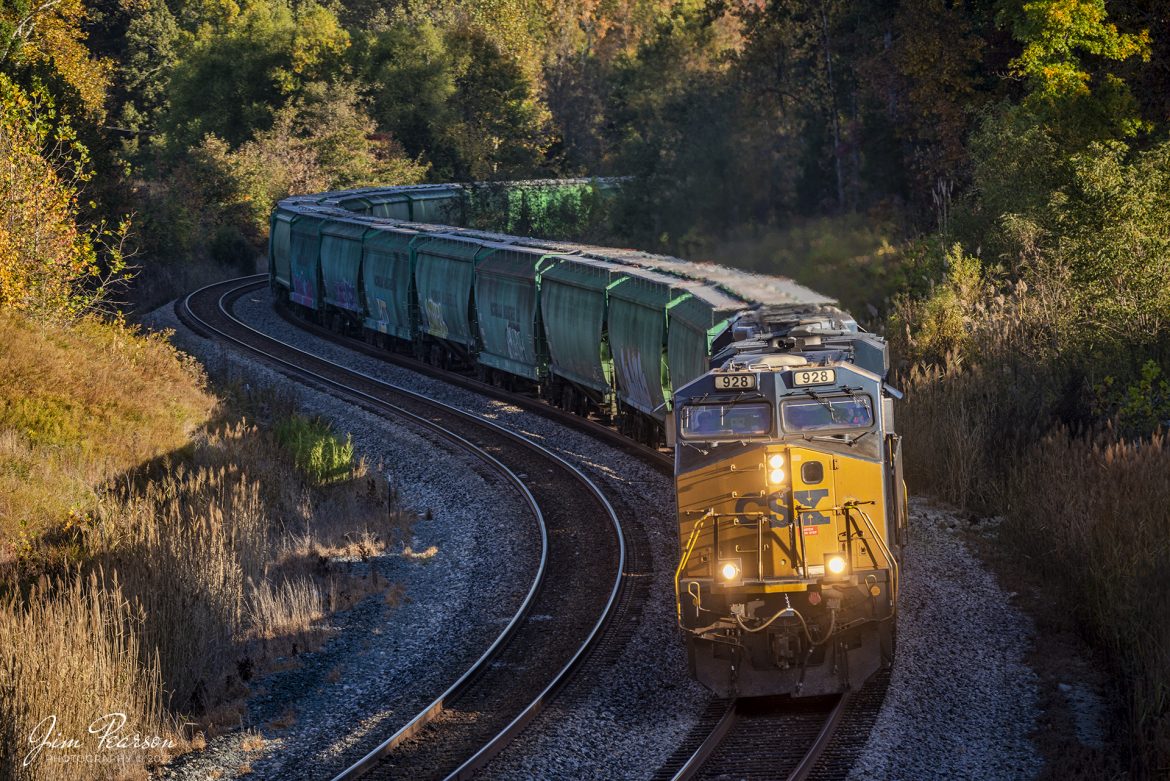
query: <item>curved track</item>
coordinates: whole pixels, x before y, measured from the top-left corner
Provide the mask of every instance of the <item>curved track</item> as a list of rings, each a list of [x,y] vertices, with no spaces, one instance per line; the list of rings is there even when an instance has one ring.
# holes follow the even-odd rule
[[[852,696],[805,701],[713,701],[683,744],[654,774],[655,779],[739,778],[796,780],[845,778],[880,709],[889,674],[885,673]],[[635,523],[623,528],[610,503],[594,485],[590,490],[604,503],[618,538],[625,578],[615,584],[603,615],[579,650],[548,686],[489,740],[482,729],[475,730],[484,744],[460,763],[451,757],[468,749],[453,747],[450,734],[487,720],[481,706],[491,707],[490,697],[501,696],[490,685],[475,687],[483,669],[509,668],[494,658],[498,648],[509,644],[529,600],[485,655],[435,702],[334,781],[362,776],[396,778],[405,776],[467,778],[485,764],[528,724],[552,695],[560,690],[587,657],[590,668],[614,661],[632,630],[631,623],[647,596],[640,560],[646,557],[639,542],[640,530]],[[280,343],[236,320],[231,313],[231,300],[266,283],[265,275],[213,285],[187,298],[184,320],[201,332],[231,341],[281,366],[282,370],[322,385],[322,376],[296,366],[299,359],[326,365],[334,370],[491,428],[534,449],[545,449],[490,422]],[[514,392],[377,347],[298,318],[279,307],[281,315],[293,325],[357,351],[525,409],[588,434],[637,457],[669,476],[673,472],[671,456],[630,440],[603,422],[585,419],[530,396]],[[213,293],[219,320],[232,323],[227,329],[248,332],[247,338],[238,338],[191,312],[190,302],[197,295],[196,306],[206,308]],[[395,408],[393,413],[414,418],[425,426],[435,423],[431,415]],[[292,361],[257,347],[267,342],[295,356]],[[586,482],[585,475],[554,455],[565,466]],[[356,399],[368,402],[366,391],[357,389]],[[543,630],[556,630],[546,621]],[[323,383],[339,390],[330,379]]]
[[[500,426],[403,388],[343,367],[259,333],[231,316],[231,300],[266,283],[263,276],[226,281],[196,291],[175,305],[181,319],[195,330],[257,355],[283,373],[346,398],[377,413],[406,418],[479,455],[521,489],[542,521],[542,564],[525,601],[493,645],[434,702],[336,777],[340,779],[368,777],[466,778],[500,751],[565,683],[598,642],[621,597],[627,552],[621,522],[607,498],[582,472],[551,451]]]
[[[834,781],[845,778],[867,740],[882,704],[889,677],[888,671],[882,671],[860,691],[847,696],[810,701],[790,700],[733,701],[713,699],[683,743],[654,774],[653,779],[778,779],[786,781]],[[380,348],[291,314],[286,307],[277,306],[282,317],[292,325],[353,350],[512,404],[593,436],[639,458],[669,476],[673,476],[673,459],[666,453],[633,441],[601,421],[583,418],[534,397],[488,384],[461,372],[437,368],[412,357]],[[631,617],[637,618],[648,595],[649,580],[643,578],[623,593],[614,624],[589,662],[591,667],[614,662],[633,629]],[[625,530],[632,538],[630,571],[650,573],[652,566],[648,560],[640,567],[644,545],[638,545],[639,526],[631,523]],[[564,695],[570,700],[574,697],[573,687]]]

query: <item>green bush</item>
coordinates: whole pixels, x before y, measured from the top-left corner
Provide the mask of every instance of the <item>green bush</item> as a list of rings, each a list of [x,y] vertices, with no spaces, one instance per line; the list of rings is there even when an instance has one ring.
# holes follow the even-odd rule
[[[352,439],[348,435],[344,442],[335,436],[330,426],[319,418],[310,418],[294,415],[278,424],[275,430],[277,441],[292,454],[297,468],[319,486],[345,479],[352,475],[356,467]]]

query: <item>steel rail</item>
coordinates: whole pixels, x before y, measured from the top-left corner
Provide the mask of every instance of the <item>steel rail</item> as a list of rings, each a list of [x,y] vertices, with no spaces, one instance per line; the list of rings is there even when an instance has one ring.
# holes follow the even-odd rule
[[[377,748],[391,747],[414,735],[441,712],[444,704],[457,695],[494,657],[529,611],[546,571],[548,556],[548,532],[541,509],[528,487],[514,472],[484,449],[436,423],[390,403],[290,363],[245,343],[197,316],[189,305],[190,298],[217,285],[210,285],[188,295],[184,303],[188,317],[197,322],[206,333],[243,347],[264,357],[344,393],[390,411],[426,428],[478,457],[520,491],[536,519],[541,539],[541,555],[534,579],[518,610],[484,653],[450,687]],[[251,286],[243,283],[220,296],[218,303],[220,310],[230,316],[223,303],[227,295],[246,290]],[[360,772],[366,762],[377,757],[376,749],[345,772]]]
[[[695,777],[704,764],[734,726],[737,720],[736,702],[733,700],[728,703],[728,707],[713,729],[695,751],[685,762],[673,777],[673,781],[687,781]]]
[[[845,693],[840,696],[836,705],[830,713],[816,739],[797,766],[788,776],[787,781],[806,781],[819,760],[830,743],[842,720],[850,699],[850,693]]]
[[[341,371],[493,430],[512,441],[557,463],[573,475],[605,509],[615,533],[618,550],[617,574],[601,614],[576,652],[538,696],[499,733],[454,772],[451,777],[466,777],[491,759],[536,716],[550,697],[566,682],[597,641],[611,616],[622,590],[626,560],[626,546],[623,529],[614,508],[602,491],[578,468],[553,451],[492,421],[484,419],[470,413],[276,340],[236,318],[225,303],[228,297],[263,285],[268,275],[260,274],[209,285],[188,295],[184,300],[184,307],[189,318],[219,337],[332,388],[395,412],[475,448],[474,444],[421,416],[274,355],[231,335],[198,317],[190,306],[192,297],[216,287],[238,283],[221,295],[218,301],[219,311],[236,324],[264,340],[279,343],[286,349],[331,366]],[[488,650],[457,682],[397,732],[336,777],[334,781],[347,781],[359,776],[441,713],[443,704],[453,698],[483,671],[523,619],[543,579],[548,550],[547,530],[541,523],[542,551],[540,577],[534,582],[521,609]],[[529,498],[531,493],[518,476],[513,475]]]
[[[690,781],[699,777],[719,748],[741,721],[737,701],[732,701],[714,727],[695,751],[673,775],[673,781]],[[849,694],[840,696],[825,718],[821,729],[800,760],[784,777],[788,781],[806,781],[835,735],[845,713],[849,700]]]

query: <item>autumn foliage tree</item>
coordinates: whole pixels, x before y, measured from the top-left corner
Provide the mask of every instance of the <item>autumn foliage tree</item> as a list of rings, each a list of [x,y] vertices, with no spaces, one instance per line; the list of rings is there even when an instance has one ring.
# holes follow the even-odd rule
[[[0,309],[25,313],[43,320],[74,316],[100,305],[125,267],[119,240],[100,226],[88,230],[78,225],[78,189],[90,176],[85,153],[44,95],[27,93],[0,74]]]
[[[56,81],[74,93],[82,109],[90,116],[97,117],[104,113],[104,104],[112,63],[94,56],[86,44],[87,37],[84,26],[88,10],[82,0],[1,0],[0,5],[0,66],[7,71],[32,71]]]

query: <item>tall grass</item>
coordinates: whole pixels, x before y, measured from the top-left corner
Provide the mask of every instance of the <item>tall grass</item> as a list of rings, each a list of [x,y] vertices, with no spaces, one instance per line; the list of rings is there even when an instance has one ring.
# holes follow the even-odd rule
[[[246,602],[250,584],[263,580],[273,545],[269,538],[268,517],[257,483],[235,468],[202,467],[190,470],[180,467],[136,493],[105,505],[87,535],[86,545],[95,561],[101,562],[106,570],[121,572],[124,590],[142,604],[145,616],[139,627],[145,647],[156,651],[167,688],[167,705],[180,712],[198,712],[223,698],[235,658],[236,644],[246,628]]]
[[[95,571],[86,578],[42,581],[23,601],[12,595],[0,601],[0,777],[14,781],[73,781],[79,778],[108,779],[133,777],[146,765],[165,760],[169,754],[165,748],[136,751],[98,751],[88,728],[103,715],[119,713],[127,717],[124,732],[173,740],[172,747],[183,743],[175,720],[163,707],[163,680],[158,663],[134,629],[143,619],[143,608],[127,599],[116,579]],[[51,728],[53,736],[82,740],[83,753],[102,755],[113,762],[78,765],[53,761],[62,753],[46,747],[34,761],[25,762],[36,745],[29,738],[46,736]]]
[[[278,632],[304,635],[311,630],[313,623],[323,617],[325,612],[325,603],[318,585],[306,577],[296,577],[274,584],[266,579],[250,590],[248,610],[249,624],[256,636],[268,639],[276,637]]]
[[[966,348],[908,368],[899,380],[907,394],[898,411],[898,426],[904,436],[907,478],[914,490],[930,493],[978,513],[1003,516],[1002,541],[1015,565],[1042,576],[1053,609],[1068,612],[1114,667],[1127,710],[1124,734],[1136,775],[1153,777],[1170,766],[1170,442],[1164,433],[1124,437],[1108,421],[1090,425],[1085,414],[1093,388],[1073,349],[1061,349],[1050,335],[1066,331],[1044,324],[1061,313],[1033,292],[1017,287],[1016,293],[955,297],[953,311],[933,314],[936,323],[953,316]],[[926,345],[901,345],[907,353]],[[918,326],[912,333],[932,333]],[[1075,431],[1066,421],[1078,421]]]
[[[1125,442],[1106,435],[1093,438],[1072,436],[1067,431],[1055,431],[1024,453],[1008,481],[1007,492],[1012,498],[1013,531],[1021,542],[1028,545],[1037,568],[1058,583],[1081,622],[1116,663],[1126,684],[1123,692],[1139,760],[1144,757],[1151,774],[1170,771],[1170,441],[1162,432],[1141,441]]]
[[[306,649],[320,638],[319,618],[389,584],[382,580],[353,576],[330,560],[336,554],[370,555],[404,534],[411,516],[393,508],[389,490],[350,449],[329,463],[344,464],[345,472],[326,470],[323,481],[306,480],[294,452],[282,446],[277,434],[240,421],[200,434],[186,448],[146,463],[108,483],[93,507],[38,543],[71,563],[43,587],[27,589],[10,579],[0,610],[0,778],[49,779],[78,777],[78,767],[39,760],[28,767],[17,767],[31,727],[50,714],[57,714],[61,728],[85,727],[104,712],[127,712],[134,731],[163,733],[180,720],[208,729],[234,720],[232,703],[247,693],[246,680],[274,657]],[[82,777],[134,777],[164,754],[121,754],[122,763],[80,770]]]

